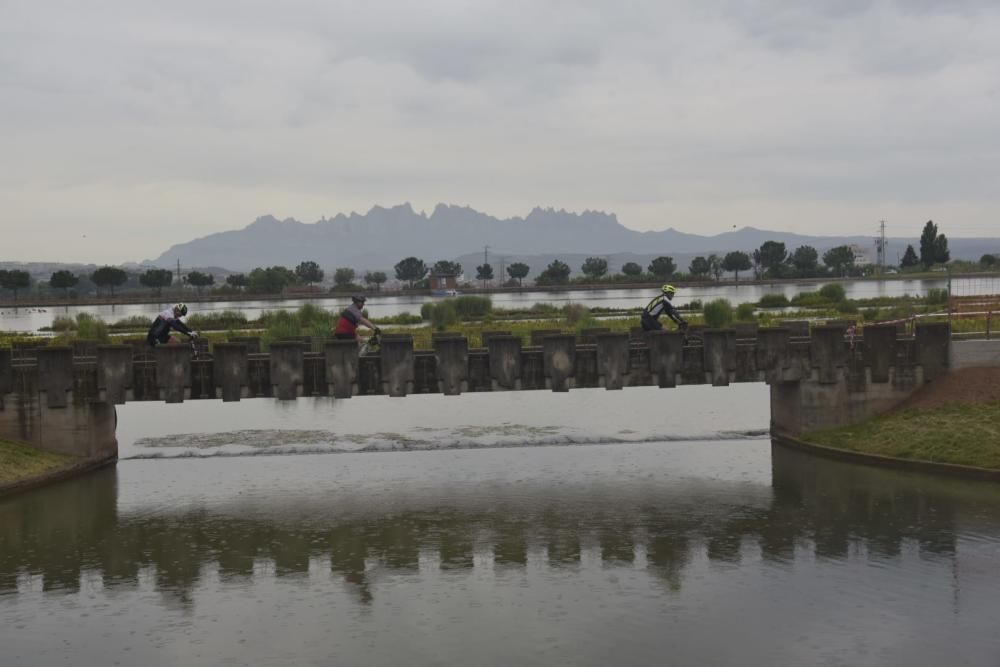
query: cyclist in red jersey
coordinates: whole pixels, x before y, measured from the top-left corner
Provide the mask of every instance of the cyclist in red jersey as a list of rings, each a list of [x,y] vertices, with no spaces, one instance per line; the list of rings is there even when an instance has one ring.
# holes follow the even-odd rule
[[[381,330],[363,315],[362,310],[366,301],[366,297],[362,295],[356,295],[351,297],[352,303],[349,307],[345,308],[341,313],[334,331],[334,337],[338,339],[349,339],[358,340],[357,329],[358,325],[363,325],[378,333]]]

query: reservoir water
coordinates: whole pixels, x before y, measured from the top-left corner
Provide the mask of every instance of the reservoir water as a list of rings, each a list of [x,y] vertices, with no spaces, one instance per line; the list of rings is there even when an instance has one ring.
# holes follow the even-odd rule
[[[762,384],[720,388],[600,390],[325,400],[129,404],[119,409],[119,465],[82,478],[0,501],[0,648],[3,665],[331,665],[605,665],[609,664],[788,665],[1000,665],[996,619],[1000,610],[1000,486],[868,468],[774,448],[766,437],[769,392]]]
[[[555,292],[508,292],[489,295],[495,306],[504,308],[529,307],[535,303],[560,305],[576,303],[594,307],[641,308],[659,292],[655,289],[608,289],[604,290],[574,290]],[[170,304],[165,303],[35,308],[0,308],[0,330],[33,331],[49,326],[57,315],[74,317],[79,312],[88,312],[110,322],[136,315],[152,318]],[[710,285],[682,288],[675,300],[676,304],[683,305],[693,300],[727,299],[733,303],[756,302],[765,294],[783,294],[790,298],[801,292],[817,290],[820,285],[814,282],[805,283]],[[883,296],[926,295],[929,290],[947,288],[948,280],[936,279],[869,281],[847,281],[842,283],[848,298],[857,299]],[[342,309],[349,300],[342,297],[272,301],[221,301],[192,304],[192,312],[219,312],[230,309],[242,312],[249,318],[255,318],[267,310],[294,310],[306,303],[313,303],[327,309]],[[375,319],[405,312],[419,314],[422,303],[442,298],[424,295],[404,296],[382,296],[371,293],[367,308]],[[957,295],[1000,294],[1000,277],[956,278],[952,280],[952,292]]]

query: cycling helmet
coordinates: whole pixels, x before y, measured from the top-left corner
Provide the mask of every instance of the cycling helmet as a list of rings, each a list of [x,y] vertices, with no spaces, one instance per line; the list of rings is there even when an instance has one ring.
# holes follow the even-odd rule
[[[188,309],[185,303],[179,303],[174,306],[174,311],[178,313],[180,317],[181,316],[186,316],[188,312]]]
[[[666,295],[674,295],[676,292],[676,288],[673,286],[668,284],[664,284],[661,288],[662,293]]]
[[[353,303],[357,304],[362,305],[366,302],[366,297],[363,295],[352,295],[351,299]]]

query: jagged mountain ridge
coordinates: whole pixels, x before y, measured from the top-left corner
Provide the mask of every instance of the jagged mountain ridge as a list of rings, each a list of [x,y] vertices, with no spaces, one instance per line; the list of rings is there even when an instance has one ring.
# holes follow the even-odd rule
[[[345,266],[361,269],[388,269],[405,256],[418,256],[429,262],[475,253],[488,244],[509,254],[532,255],[568,253],[603,255],[611,253],[628,253],[678,255],[753,249],[766,240],[784,241],[790,248],[807,243],[821,250],[845,243],[871,245],[870,237],[827,237],[761,230],[749,227],[711,237],[685,233],[671,228],[663,231],[639,232],[621,225],[614,214],[592,211],[573,213],[562,210],[535,208],[525,217],[499,219],[467,207],[438,204],[430,215],[416,212],[408,203],[388,208],[376,206],[366,213],[341,214],[310,223],[264,215],[243,229],[217,233],[173,246],[150,263],[172,268],[179,259],[183,266],[222,266],[234,270],[247,270],[256,266],[277,265],[293,266],[304,260],[313,260],[325,267]],[[916,239],[897,239],[900,251]]]

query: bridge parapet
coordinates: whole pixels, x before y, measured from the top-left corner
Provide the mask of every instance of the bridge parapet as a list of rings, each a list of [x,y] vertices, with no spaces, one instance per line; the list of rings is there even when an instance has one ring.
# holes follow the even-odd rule
[[[80,411],[97,404],[113,405],[133,401],[238,400],[265,396],[287,401],[302,396],[348,397],[361,395],[458,394],[469,392],[529,390],[567,391],[580,388],[671,387],[694,384],[725,386],[735,382],[766,382],[772,386],[772,428],[789,434],[856,421],[894,406],[920,385],[950,368],[948,324],[919,324],[913,337],[900,336],[895,326],[868,326],[861,337],[851,338],[847,322],[813,328],[809,338],[788,327],[747,331],[702,329],[699,342],[685,344],[683,335],[665,330],[639,336],[593,329],[581,342],[572,335],[555,331],[541,333],[527,346],[509,332],[495,331],[482,336],[483,347],[472,347],[466,338],[447,334],[433,337],[433,350],[414,350],[412,336],[385,336],[380,354],[360,357],[353,341],[328,340],[315,353],[305,341],[275,341],[265,353],[254,338],[213,345],[210,352],[193,357],[189,346],[158,346],[152,355],[125,345],[78,346],[76,356],[72,347],[41,348],[26,356],[0,347],[0,436],[39,442],[33,427],[60,411]]]

